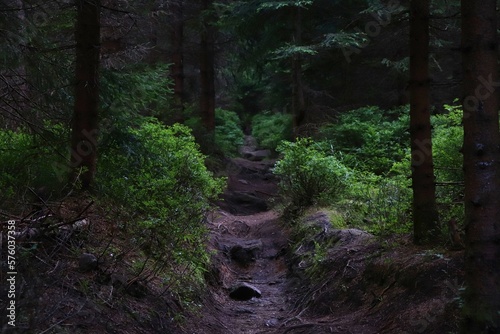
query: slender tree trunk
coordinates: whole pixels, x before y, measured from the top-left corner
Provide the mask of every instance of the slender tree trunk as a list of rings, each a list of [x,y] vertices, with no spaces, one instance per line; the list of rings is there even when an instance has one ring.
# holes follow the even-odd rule
[[[293,121],[294,135],[296,138],[299,134],[299,128],[305,117],[305,102],[303,85],[302,80],[302,56],[299,54],[295,54],[292,59],[292,107]],[[300,6],[293,9],[294,17],[294,34],[293,38],[296,45],[300,45],[302,42],[302,12]]]
[[[18,109],[18,113],[25,114],[28,109],[29,93],[29,89],[27,71],[25,65],[25,61],[24,57],[20,59],[20,63],[14,74],[17,76],[17,81],[15,85],[16,89],[15,95],[17,96],[16,105]],[[18,31],[20,36],[26,36],[26,14],[24,8],[24,4],[23,0],[15,0],[15,5],[21,9],[17,11],[17,17],[19,21],[19,26]],[[38,115],[34,115],[35,117],[35,121],[39,121]]]
[[[412,172],[413,206],[414,242],[418,244],[430,243],[436,240],[439,234],[438,215],[435,192],[435,182],[433,166],[431,131],[430,119],[429,74],[429,18],[430,4],[429,0],[411,0],[410,44],[410,127],[412,158],[411,160]]]
[[[99,83],[100,30],[100,0],[77,0],[77,20],[75,29],[76,49],[76,72],[75,95],[71,140],[71,154],[72,182],[78,176],[84,189],[89,188],[94,178],[96,169],[97,151],[98,113]]]
[[[213,132],[215,129],[215,85],[214,62],[214,30],[210,17],[212,16],[205,13],[204,15],[201,35],[200,56],[200,73],[201,89],[200,106],[203,124],[208,132]],[[202,0],[203,7],[202,10],[206,12],[209,8],[213,0]]]
[[[172,62],[171,73],[174,83],[174,97],[176,112],[177,110],[182,118],[184,98],[184,63],[183,65],[184,57],[183,51],[184,29],[184,20],[183,9],[184,5],[183,0],[178,0],[173,2],[171,12],[172,12],[173,20],[170,30],[172,45]]]
[[[0,82],[0,91],[2,91],[2,97],[1,102],[3,111],[5,111],[5,124],[8,128],[15,129],[22,125],[25,119],[35,123],[38,121],[37,116],[28,106],[29,98],[29,86],[27,80],[26,60],[22,53],[18,50],[16,52],[17,56],[12,64],[5,63],[0,70],[0,74],[3,78]],[[23,0],[11,0],[4,3],[6,10],[12,10],[18,20],[13,19],[9,23],[9,28],[1,32],[6,34],[7,40],[11,41],[13,47],[18,47],[27,43],[25,40],[27,23]]]
[[[464,98],[463,102],[464,112],[464,143],[463,147],[465,180],[465,208],[466,242],[465,265],[467,289],[465,295],[464,317],[461,333],[500,333],[500,155],[500,143],[498,110],[499,106],[498,99],[498,48],[496,15],[496,0],[462,0],[462,42],[464,81]]]

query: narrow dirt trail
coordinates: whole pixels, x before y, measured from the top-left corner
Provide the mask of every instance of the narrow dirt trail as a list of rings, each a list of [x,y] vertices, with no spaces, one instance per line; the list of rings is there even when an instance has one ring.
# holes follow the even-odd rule
[[[218,317],[227,333],[276,333],[288,314],[287,299],[287,269],[283,255],[287,240],[285,235],[281,230],[276,213],[271,211],[245,216],[224,215],[216,220],[217,228],[222,231],[214,240],[224,258],[221,260],[220,267],[221,289],[213,293],[220,313]],[[247,300],[236,300],[230,296],[233,287],[245,282],[260,292],[260,297],[254,297]],[[256,244],[258,248],[254,252],[256,260],[248,259],[248,264],[242,263],[238,256],[231,250],[240,245],[247,245],[251,247]]]
[[[274,164],[273,160],[262,160],[258,158],[254,161],[244,158],[235,158],[228,164],[228,187],[219,205],[220,209],[211,220],[211,246],[216,253],[213,280],[209,298],[202,312],[202,321],[193,328],[189,332],[203,333],[232,334],[279,333],[283,332],[283,326],[289,314],[289,293],[288,271],[284,255],[286,251],[288,240],[278,213],[269,209],[269,202],[276,196],[277,190],[276,179],[272,176],[271,169]],[[252,146],[243,149],[243,153],[252,156]]]

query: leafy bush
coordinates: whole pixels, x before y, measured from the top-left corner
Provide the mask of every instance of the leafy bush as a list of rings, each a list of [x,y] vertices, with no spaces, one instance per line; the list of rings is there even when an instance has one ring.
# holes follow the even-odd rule
[[[222,190],[224,179],[214,179],[204,164],[204,156],[200,153],[188,128],[178,124],[167,128],[155,120],[144,118],[137,127],[119,126],[112,132],[114,140],[108,140],[108,146],[101,151],[96,182],[101,192],[121,203],[131,212],[138,214],[140,218],[134,229],[136,237],[135,242],[141,245],[146,255],[172,268],[178,265],[189,267],[193,278],[200,278],[208,257],[204,247],[205,227],[202,221],[211,199],[215,198]]]
[[[447,113],[430,116],[433,129],[433,146],[434,171],[438,185],[436,188],[436,196],[440,211],[440,221],[445,222],[453,217],[461,221],[464,215],[463,206],[464,176],[462,167],[463,161],[463,157],[460,152],[463,142],[462,111],[460,106],[455,106],[445,105],[444,107]],[[410,163],[411,155],[408,149],[404,159],[395,163],[391,169],[390,174],[410,177],[411,171]]]
[[[390,178],[379,176],[369,172],[363,172],[357,171],[350,174],[346,195],[338,205],[346,215],[344,219],[352,225],[361,227],[374,234],[397,233],[405,233],[410,231],[411,227],[410,211],[412,191],[411,193],[410,182],[405,176],[397,175]]]
[[[437,180],[458,182],[463,180],[463,171],[462,167],[463,161],[463,157],[460,151],[463,144],[462,112],[461,107],[444,105],[449,112],[448,114],[436,115],[432,117],[433,133],[433,156],[436,167]]]
[[[386,111],[374,106],[370,106],[350,111],[341,115],[336,123],[323,126],[318,133],[318,140],[327,140],[332,144],[334,149],[345,154],[345,163],[354,168],[379,174],[384,174],[389,170],[394,162],[402,159],[405,155],[405,148],[409,146],[409,139],[408,126],[409,122],[408,107],[404,107],[392,110]]]
[[[239,146],[243,145],[244,134],[241,128],[240,120],[238,116],[235,112],[225,110],[218,108],[215,112],[215,120],[216,124],[215,133],[215,145],[222,151],[224,155],[229,157],[237,155]]]
[[[436,182],[441,183],[436,190],[436,194],[440,205],[443,207],[441,220],[446,221],[454,217],[460,221],[463,216],[463,206],[460,204],[463,199],[464,183],[463,166],[463,156],[460,152],[463,142],[462,111],[461,106],[456,106],[444,105],[445,109],[449,112],[446,114],[436,115],[432,117],[433,133],[433,155],[435,168]]]
[[[284,157],[276,163],[274,173],[280,177],[280,191],[291,201],[292,207],[306,207],[314,204],[323,203],[334,200],[340,196],[345,188],[345,181],[348,169],[333,156],[326,155],[311,139],[303,138],[294,143],[290,142],[282,142],[277,149]]]
[[[252,120],[252,134],[257,140],[259,144],[262,148],[267,148],[272,150],[276,149],[279,143],[283,140],[290,140],[292,133],[292,120],[291,115],[278,113],[263,112],[263,113],[255,115]]]

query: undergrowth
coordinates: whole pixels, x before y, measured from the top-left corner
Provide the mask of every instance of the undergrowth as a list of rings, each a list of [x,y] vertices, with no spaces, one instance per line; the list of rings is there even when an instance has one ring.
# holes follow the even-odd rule
[[[123,138],[127,140],[111,142],[101,154],[96,182],[102,194],[120,203],[137,216],[130,226],[130,234],[134,236],[131,241],[142,249],[146,257],[157,263],[156,267],[169,272],[171,277],[180,267],[182,279],[198,283],[203,281],[203,274],[207,266],[209,257],[205,249],[206,227],[202,220],[211,202],[222,190],[225,179],[215,179],[204,165],[204,156],[200,153],[188,128],[181,125],[166,127],[152,119],[144,119],[138,127],[120,127],[115,130],[121,132],[120,136],[113,135],[113,138]]]
[[[243,144],[244,133],[243,133],[240,120],[238,116],[235,112],[217,108],[215,112],[215,120],[216,124],[215,133],[215,146],[222,151],[225,157],[232,157],[237,156],[239,147]]]
[[[252,118],[252,134],[257,140],[260,147],[275,150],[282,140],[290,140],[292,133],[292,120],[291,115],[279,113],[264,112],[256,115]]]
[[[314,205],[328,205],[342,213],[346,225],[361,228],[377,235],[385,235],[395,233],[408,233],[412,232],[411,215],[412,195],[410,173],[410,156],[408,126],[408,106],[390,110],[383,110],[377,107],[365,107],[342,114],[336,123],[326,125],[319,130],[314,139],[299,139],[296,143],[283,142],[277,149],[283,155],[276,165],[275,173],[281,178],[280,187],[285,198],[289,200],[290,205],[288,211],[299,217],[306,207]],[[433,130],[433,152],[436,166],[437,196],[440,206],[441,221],[445,222],[452,218],[463,220],[463,174],[461,169],[462,157],[459,152],[463,138],[460,107],[445,105],[447,113],[432,116]]]

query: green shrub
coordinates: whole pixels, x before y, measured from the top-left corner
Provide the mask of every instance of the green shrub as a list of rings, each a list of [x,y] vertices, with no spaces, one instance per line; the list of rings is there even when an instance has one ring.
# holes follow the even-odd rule
[[[408,131],[409,123],[408,107],[406,107],[385,111],[375,106],[370,106],[346,112],[341,115],[336,123],[323,126],[317,136],[317,140],[326,140],[330,142],[335,150],[345,155],[344,161],[350,167],[379,174],[384,174],[389,170],[394,162],[402,159],[405,155],[405,148],[409,146],[409,135]]]
[[[243,144],[244,134],[241,128],[240,120],[238,116],[235,112],[225,110],[217,108],[215,112],[215,120],[216,124],[215,133],[215,144],[222,152],[225,156],[232,157],[238,155],[238,148]]]
[[[463,144],[463,128],[461,124],[462,120],[462,113],[461,106],[451,106],[445,105],[445,109],[449,112],[448,114],[436,115],[432,117],[433,135],[433,156],[436,167],[436,174],[438,181],[451,181],[456,182],[463,181],[463,171],[462,167],[463,161],[463,157],[460,151]]]
[[[279,113],[264,112],[254,116],[252,120],[252,134],[257,140],[260,146],[268,149],[275,150],[280,142],[283,140],[290,140],[292,135],[292,119],[291,115]]]
[[[294,143],[290,142],[282,142],[277,149],[284,157],[277,162],[274,172],[280,179],[280,189],[283,195],[288,198],[291,202],[292,207],[306,207],[315,204],[327,203],[340,197],[346,186],[345,181],[348,169],[333,156],[326,155],[320,147],[309,138],[303,138]]]
[[[464,215],[463,206],[464,177],[462,167],[463,161],[463,157],[460,151],[463,141],[462,115],[461,106],[454,106],[444,105],[448,113],[430,116],[433,129],[433,146],[434,171],[438,185],[436,188],[436,196],[439,208],[441,221],[445,222],[453,217],[461,221]],[[405,156],[402,160],[394,163],[390,171],[391,179],[395,177],[407,179],[408,188],[411,190],[411,155],[408,148]],[[412,199],[410,194],[408,201],[410,204]]]
[[[148,256],[172,268],[176,266],[189,266],[192,278],[200,278],[208,257],[204,245],[206,228],[202,221],[211,199],[215,198],[222,190],[224,179],[214,179],[204,164],[204,156],[200,153],[188,128],[182,125],[164,126],[154,119],[143,119],[137,127],[118,127],[112,132],[114,140],[108,142],[108,146],[103,148],[100,156],[96,183],[102,193],[119,202],[131,212],[138,215],[138,221],[134,228],[135,240]]]
[[[463,156],[460,152],[463,142],[462,111],[462,106],[454,106],[446,105],[444,106],[448,113],[446,114],[436,115],[432,117],[433,133],[433,155],[435,170],[436,180],[438,184],[436,191],[436,195],[441,208],[441,221],[447,221],[453,217],[461,221],[463,217],[463,204],[462,206],[464,187],[463,183],[464,179],[462,164],[463,166]]]
[[[377,175],[367,172],[360,172],[358,171],[351,174],[349,180],[349,186],[344,200],[338,204],[346,215],[345,219],[351,224],[355,226],[361,227],[374,234],[401,233],[406,233],[410,231],[411,225],[410,213],[412,193],[409,180],[404,176],[396,175],[389,178]]]

